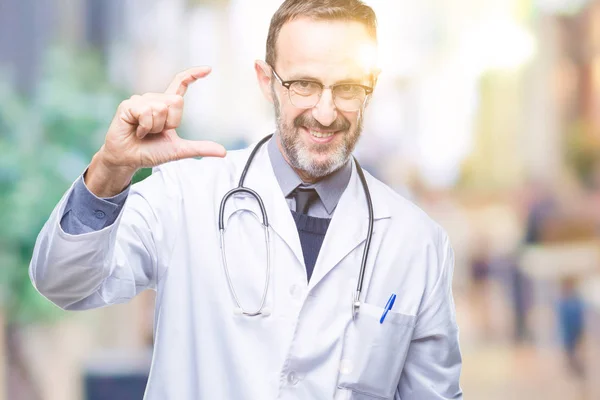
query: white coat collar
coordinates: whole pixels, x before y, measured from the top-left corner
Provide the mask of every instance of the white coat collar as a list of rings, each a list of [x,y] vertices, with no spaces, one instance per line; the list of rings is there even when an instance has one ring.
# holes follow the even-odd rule
[[[363,188],[356,170],[356,165],[352,161],[352,175],[346,189],[340,199],[327,232],[322,248],[328,250],[320,252],[309,286],[314,286],[350,252],[362,243],[367,238],[368,222],[368,208]],[[304,264],[301,246],[295,223],[272,167],[266,145],[263,145],[256,155],[245,179],[244,186],[252,189],[260,195],[264,203],[271,228],[290,248],[300,264]],[[391,217],[385,186],[365,171],[373,205],[375,221]],[[245,196],[233,196],[224,209],[225,225],[232,214],[241,209],[251,210],[260,218],[260,209],[257,202]],[[234,159],[236,175],[232,181],[237,183],[254,144],[250,148],[233,155]],[[375,254],[377,250],[372,248],[371,254]]]

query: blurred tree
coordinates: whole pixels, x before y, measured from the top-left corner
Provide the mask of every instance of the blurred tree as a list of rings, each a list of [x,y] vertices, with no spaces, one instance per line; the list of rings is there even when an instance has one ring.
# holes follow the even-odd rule
[[[567,130],[565,140],[566,156],[567,160],[576,173],[581,182],[588,187],[592,186],[594,167],[600,160],[600,134],[592,129],[591,124],[587,121],[580,119],[572,123]]]
[[[33,96],[25,98],[16,93],[6,79],[0,79],[0,304],[6,316],[7,349],[10,368],[17,369],[18,381],[30,381],[27,369],[20,356],[18,330],[24,324],[41,321],[51,321],[62,316],[63,312],[39,295],[29,280],[28,267],[37,235],[54,207],[71,184],[83,171],[103,141],[105,132],[120,101],[129,96],[108,83],[102,61],[98,54],[90,50],[77,50],[70,48],[54,48],[48,52],[41,79]],[[149,174],[145,169],[135,177],[136,182]],[[28,398],[40,398],[30,386]]]
[[[59,316],[60,312],[39,296],[29,281],[27,271],[36,237],[54,206],[78,175],[83,172],[92,156],[102,144],[104,134],[118,104],[126,95],[108,84],[100,57],[92,51],[76,51],[72,49],[57,48],[49,51],[41,81],[34,96],[29,99],[21,98],[5,84],[0,89],[0,150],[3,155],[0,162],[0,258],[2,265],[0,280],[3,302],[9,322],[27,322]]]

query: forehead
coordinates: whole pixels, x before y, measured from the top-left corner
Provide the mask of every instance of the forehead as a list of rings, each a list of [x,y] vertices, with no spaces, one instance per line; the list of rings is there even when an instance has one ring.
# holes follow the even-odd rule
[[[281,29],[277,42],[277,59],[275,69],[279,72],[286,75],[286,79],[298,78],[302,75],[318,78],[327,84],[341,79],[358,78],[364,78],[369,72],[368,65],[372,60],[366,59],[372,55],[366,50],[374,49],[375,43],[369,34],[365,25],[359,22],[339,20],[315,20],[304,17],[287,22]]]

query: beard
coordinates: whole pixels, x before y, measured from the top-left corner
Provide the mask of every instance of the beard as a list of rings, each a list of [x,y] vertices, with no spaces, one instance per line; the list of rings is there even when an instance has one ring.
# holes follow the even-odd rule
[[[363,129],[362,112],[360,109],[356,125],[353,127],[349,120],[339,113],[338,117],[330,126],[324,126],[312,117],[308,111],[295,118],[292,124],[287,123],[282,115],[279,101],[273,90],[273,95],[277,129],[285,157],[294,169],[303,171],[310,178],[318,180],[340,169],[349,159],[357,143]],[[336,131],[335,135],[342,135],[342,143],[335,142],[323,144],[316,143],[304,144],[299,131],[301,127],[311,130]]]

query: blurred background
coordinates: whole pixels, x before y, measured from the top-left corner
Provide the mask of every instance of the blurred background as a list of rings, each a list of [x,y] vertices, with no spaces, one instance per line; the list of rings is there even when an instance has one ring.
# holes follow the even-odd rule
[[[464,362],[461,384],[468,399],[600,399],[600,349],[600,0],[371,0],[379,19],[381,74],[356,154],[367,170],[422,207],[449,232],[456,254],[454,289]],[[27,270],[36,236],[59,198],[84,169],[100,145],[118,103],[135,93],[164,90],[176,72],[198,63],[213,65],[213,74],[195,85],[186,98],[186,112],[180,134],[187,137],[217,140],[230,149],[242,148],[274,130],[273,111],[257,90],[252,61],[263,58],[269,20],[281,1],[271,0],[0,0],[0,400],[70,400],[141,399],[151,356],[154,293],[147,291],[126,305],[79,313],[64,313],[43,299],[31,285]],[[149,171],[142,171],[135,180],[143,179]]]

